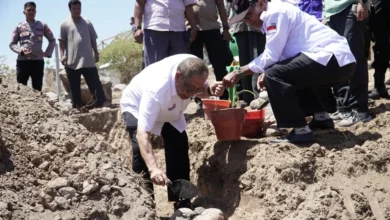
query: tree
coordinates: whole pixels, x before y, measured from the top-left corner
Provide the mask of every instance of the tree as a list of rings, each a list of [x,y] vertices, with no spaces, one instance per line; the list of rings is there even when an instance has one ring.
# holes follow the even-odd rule
[[[7,59],[6,56],[0,56],[0,75],[4,75],[8,73],[9,71],[9,66],[10,65],[6,64]]]
[[[141,71],[142,65],[142,45],[135,42],[130,32],[127,32],[120,34],[106,47],[100,52],[100,65],[110,63],[110,68],[116,72],[117,76],[122,83],[128,84],[133,77]]]

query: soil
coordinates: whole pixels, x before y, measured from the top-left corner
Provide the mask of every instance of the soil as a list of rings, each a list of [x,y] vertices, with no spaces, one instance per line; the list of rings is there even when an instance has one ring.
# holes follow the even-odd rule
[[[24,86],[18,85],[3,77],[0,87],[0,119],[1,123],[0,134],[0,220],[21,219],[59,220],[82,219],[139,219],[148,220],[156,218],[155,205],[150,194],[145,191],[144,182],[140,176],[133,173],[127,168],[128,164],[127,158],[115,153],[116,146],[106,141],[104,136],[92,133],[84,126],[79,123],[80,119],[66,116],[51,106],[43,94]],[[107,116],[107,120],[112,118]]]
[[[346,219],[390,220],[390,100],[378,100],[370,104],[370,111],[375,118],[370,122],[336,130],[315,132],[316,142],[310,145],[272,144],[268,141],[276,137],[252,139],[243,138],[239,141],[229,142],[217,141],[212,123],[203,119],[203,113],[196,110],[196,105],[192,102],[186,113],[188,125],[187,132],[190,144],[191,181],[198,185],[199,195],[193,202],[205,208],[217,208],[223,211],[225,219],[265,220],[305,220]],[[0,135],[0,220],[6,219],[169,219],[173,213],[173,204],[167,202],[166,187],[155,187],[155,203],[144,188],[142,178],[130,171],[131,149],[123,121],[118,110],[94,110],[87,114],[69,117],[52,107],[42,94],[23,86],[17,86],[6,79],[0,85],[0,119],[2,123]],[[153,141],[155,154],[161,169],[165,167],[164,152],[161,138],[155,137]]]

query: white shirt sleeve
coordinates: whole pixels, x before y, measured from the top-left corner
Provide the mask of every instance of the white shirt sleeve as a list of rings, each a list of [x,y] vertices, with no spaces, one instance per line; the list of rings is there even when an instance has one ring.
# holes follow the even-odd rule
[[[264,52],[261,55],[251,62],[248,65],[251,71],[255,73],[263,73],[267,67],[279,61],[282,53],[285,47],[287,40],[289,36],[290,28],[290,20],[286,14],[280,13],[274,13],[265,18],[263,22],[264,22],[263,26],[265,30],[266,36],[266,43]]]
[[[145,92],[142,96],[140,103],[139,111],[138,124],[138,128],[147,132],[152,132],[157,120],[159,113],[161,109],[161,105],[157,100],[154,93],[152,92]]]

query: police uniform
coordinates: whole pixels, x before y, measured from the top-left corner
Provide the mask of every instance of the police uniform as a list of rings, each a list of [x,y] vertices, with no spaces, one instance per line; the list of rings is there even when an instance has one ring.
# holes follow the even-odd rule
[[[268,2],[265,9],[259,17],[262,22],[262,32],[266,34],[266,46],[264,52],[257,58],[247,65],[253,73],[265,73],[264,80],[270,102],[278,127],[285,128],[298,128],[307,127],[305,116],[326,111],[316,93],[316,89],[320,87],[328,87],[349,80],[356,65],[356,61],[349,47],[347,40],[328,27],[324,25],[313,16],[301,11],[298,7],[291,7],[290,3],[279,1]],[[292,132],[287,138],[291,142],[296,142],[308,140],[313,140],[313,134],[309,129],[308,135],[300,137]],[[233,22],[244,18],[248,8],[249,4],[237,14],[237,18]],[[240,9],[237,4],[236,11]]]
[[[12,39],[10,45],[11,50],[18,54],[17,61],[17,82],[26,85],[30,76],[32,80],[32,85],[34,89],[41,91],[44,72],[44,59],[41,53],[42,49],[43,37],[47,37],[49,44],[45,52],[45,54],[50,58],[51,57],[56,43],[53,35],[50,29],[45,23],[36,20],[31,22],[24,21],[18,24],[14,30],[12,35]],[[31,50],[31,54],[27,56],[22,53],[24,48]]]

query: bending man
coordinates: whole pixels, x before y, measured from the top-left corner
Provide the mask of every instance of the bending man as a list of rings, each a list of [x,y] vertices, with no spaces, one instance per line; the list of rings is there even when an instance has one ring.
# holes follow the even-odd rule
[[[328,27],[324,25],[313,16],[301,11],[298,7],[292,7],[290,3],[279,1],[268,2],[264,0],[238,0],[234,2],[237,15],[231,20],[231,24],[243,19],[250,25],[259,28],[266,34],[266,44],[264,52],[257,58],[247,65],[228,75],[224,79],[224,85],[230,87],[237,83],[240,77],[261,73],[258,80],[258,88],[267,89],[270,102],[277,122],[277,126],[283,128],[294,128],[286,138],[273,141],[274,142],[309,142],[315,140],[311,129],[322,128],[334,128],[334,123],[325,110],[315,91],[319,87],[328,87],[349,80],[356,66],[356,61],[350,50],[347,40]],[[309,115],[314,115],[314,119],[307,125],[305,117]]]
[[[201,98],[205,98],[211,96],[221,96],[225,90],[221,82],[217,82],[210,87],[206,81],[208,76],[208,69],[204,62],[195,56],[187,54],[180,54],[168,57],[147,67],[140,73],[134,77],[123,93],[120,103],[123,115],[131,140],[133,157],[132,162],[132,168],[137,173],[144,172],[147,179],[158,185],[167,185],[168,179],[172,181],[179,179],[184,179],[189,180],[190,172],[188,150],[188,138],[185,131],[186,123],[183,112],[187,107],[190,102],[190,98],[194,96]],[[166,163],[166,174],[158,167],[152,150],[151,133],[162,136],[164,140],[165,155]],[[168,201],[176,201],[173,209],[185,208],[192,208],[192,204],[187,200],[178,201],[178,199],[168,187]],[[153,186],[150,182],[148,186],[153,193]]]

